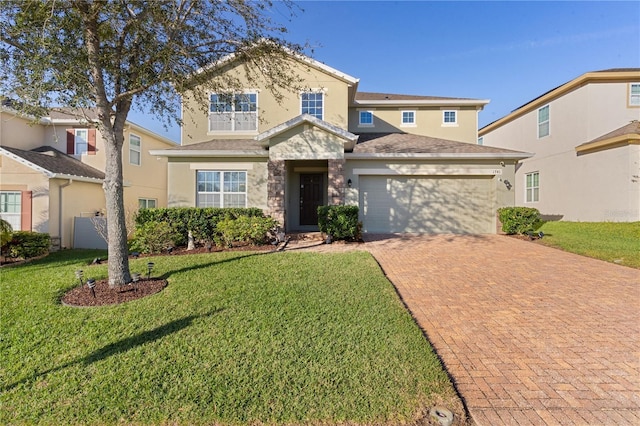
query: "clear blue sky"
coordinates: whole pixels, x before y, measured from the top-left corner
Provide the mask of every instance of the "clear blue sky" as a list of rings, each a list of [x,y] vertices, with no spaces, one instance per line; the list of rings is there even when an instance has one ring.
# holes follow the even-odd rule
[[[640,2],[502,2],[352,1],[304,1],[296,3],[303,9],[288,23],[279,12],[283,5],[275,4],[274,16],[289,29],[288,40],[313,46],[312,58],[360,79],[359,91],[488,99],[492,100],[479,115],[481,127],[507,114],[514,109],[542,94],[589,71],[626,67],[640,67]],[[171,129],[167,134],[158,119],[131,113],[130,120],[177,141],[180,129]]]

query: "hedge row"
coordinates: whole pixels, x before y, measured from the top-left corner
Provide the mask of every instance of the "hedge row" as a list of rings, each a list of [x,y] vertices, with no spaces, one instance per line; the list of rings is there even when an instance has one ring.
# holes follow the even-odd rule
[[[43,255],[48,253],[50,248],[51,242],[50,236],[48,234],[25,231],[16,231],[11,234],[10,239],[5,246],[2,247],[2,251],[9,257],[27,259]]]
[[[331,239],[341,240],[359,240],[361,237],[362,224],[358,221],[358,214],[359,210],[358,206],[346,205],[333,205],[329,206],[318,206],[318,223],[320,231],[330,236]]]

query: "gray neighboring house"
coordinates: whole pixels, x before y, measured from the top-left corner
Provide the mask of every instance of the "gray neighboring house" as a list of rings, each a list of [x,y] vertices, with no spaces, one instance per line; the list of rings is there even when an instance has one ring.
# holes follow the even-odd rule
[[[603,221],[626,222],[640,221],[640,68],[626,68],[589,72],[554,89],[518,108],[508,115],[484,127],[479,130],[479,143],[535,153],[533,157],[523,160],[517,167],[515,183],[516,205],[537,208],[543,215],[567,221]]]

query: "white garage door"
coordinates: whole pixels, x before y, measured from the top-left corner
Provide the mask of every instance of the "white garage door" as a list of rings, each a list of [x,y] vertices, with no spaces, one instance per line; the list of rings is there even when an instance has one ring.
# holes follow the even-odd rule
[[[494,196],[492,176],[481,177],[475,176],[436,177],[394,176],[360,176],[359,182],[360,190],[360,207],[364,232],[375,233],[494,233]]]

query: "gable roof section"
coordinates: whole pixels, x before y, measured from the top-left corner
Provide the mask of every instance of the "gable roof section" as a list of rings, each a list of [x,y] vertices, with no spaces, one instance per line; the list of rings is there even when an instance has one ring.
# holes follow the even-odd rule
[[[350,152],[353,148],[358,138],[358,136],[343,129],[308,114],[302,114],[256,136],[256,140],[264,144],[270,139],[290,129],[298,126],[302,124],[310,124],[328,133],[330,133],[344,140],[345,142],[345,150]]]
[[[263,144],[253,139],[213,139],[213,140],[187,145],[177,146],[174,148],[163,150],[150,150],[150,155],[173,157],[263,157],[268,158],[268,150],[264,148]]]
[[[582,144],[575,147],[576,151],[578,155],[612,148],[632,144],[640,144],[640,123],[637,119],[628,124],[588,142]]]
[[[518,160],[531,157],[533,154],[506,149],[430,137],[405,133],[362,133],[358,142],[351,154],[346,155],[346,158],[429,158],[452,159],[509,159]]]
[[[33,150],[27,151],[9,147],[0,147],[0,152],[10,158],[33,169],[42,173],[49,178],[57,178],[72,179],[97,183],[101,183],[105,176],[103,172],[85,164],[78,160],[53,148],[47,146],[43,146]]]
[[[467,105],[481,107],[491,102],[488,100],[465,98],[442,97],[381,93],[372,92],[356,92],[353,104],[356,106],[417,106],[421,105],[442,106],[463,106]]]
[[[517,108],[507,115],[483,127],[479,131],[478,136],[482,136],[538,108],[543,106],[556,99],[586,84],[600,82],[631,82],[640,80],[640,68],[619,68],[588,72],[562,85],[548,91],[536,98]]]

